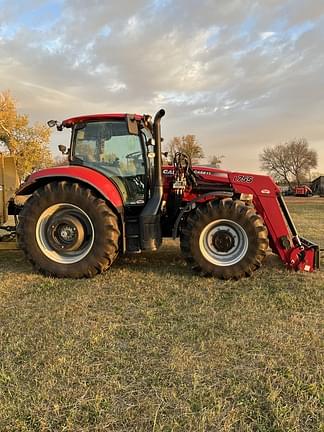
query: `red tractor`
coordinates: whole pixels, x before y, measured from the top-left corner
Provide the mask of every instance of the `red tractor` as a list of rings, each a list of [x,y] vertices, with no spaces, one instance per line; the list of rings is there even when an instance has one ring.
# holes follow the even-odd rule
[[[297,197],[309,197],[313,195],[312,191],[310,187],[306,185],[302,185],[298,186],[295,186],[294,191],[294,195]]]
[[[249,276],[261,265],[269,245],[287,266],[296,270],[312,271],[319,266],[319,253],[318,246],[298,236],[297,232],[279,189],[270,177],[203,167],[193,167],[185,154],[177,153],[171,166],[161,167],[161,141],[160,122],[165,113],[162,109],[155,116],[154,121],[147,115],[112,114],[92,115],[70,118],[60,123],[53,121],[48,122],[49,126],[56,126],[58,130],[71,128],[71,144],[68,150],[62,145],[59,150],[68,155],[69,165],[41,170],[30,175],[15,195],[31,195],[22,209],[11,205],[11,213],[18,214],[17,236],[19,245],[36,269],[47,275],[76,278],[91,277],[108,269],[119,254],[129,252],[153,251],[159,248],[163,237],[180,237],[180,247],[186,261],[194,269],[204,274],[226,279]]]

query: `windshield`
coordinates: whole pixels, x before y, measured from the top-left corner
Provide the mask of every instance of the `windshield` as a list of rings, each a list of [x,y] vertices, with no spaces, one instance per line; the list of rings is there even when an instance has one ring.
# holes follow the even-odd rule
[[[93,122],[82,125],[75,132],[74,156],[78,161],[82,161],[83,165],[91,167],[102,172],[108,177],[113,179],[117,184],[123,196],[126,203],[140,203],[144,201],[145,183],[145,167],[143,157],[142,145],[139,136],[129,134],[126,122],[122,121],[103,121],[101,122]]]

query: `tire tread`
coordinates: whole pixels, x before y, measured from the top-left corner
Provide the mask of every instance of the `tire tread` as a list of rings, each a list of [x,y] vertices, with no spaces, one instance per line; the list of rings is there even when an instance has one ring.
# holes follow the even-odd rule
[[[117,257],[119,250],[119,244],[120,232],[118,224],[118,219],[115,213],[103,199],[99,197],[90,189],[84,187],[76,182],[58,181],[49,183],[38,189],[32,195],[25,204],[19,216],[19,221],[17,229],[17,239],[20,247],[23,251],[28,259],[36,270],[48,276],[79,278],[86,277],[92,277],[107,270]],[[35,227],[39,213],[39,208],[45,208],[60,200],[64,202],[78,203],[81,208],[82,203],[87,210],[93,214],[93,222],[96,228],[100,233],[88,255],[78,262],[71,264],[63,264],[57,263],[47,258],[40,250],[37,245],[35,238]]]
[[[246,205],[241,201],[230,198],[225,199],[210,201],[188,214],[187,218],[181,226],[180,243],[181,250],[185,260],[190,267],[195,271],[203,275],[214,276],[223,279],[238,279],[251,276],[255,270],[261,266],[269,245],[267,229],[261,216],[257,214],[254,207],[250,205]],[[230,266],[217,266],[205,259],[199,250],[199,236],[204,226],[213,221],[221,218],[232,220],[246,227],[246,232],[248,236],[250,245],[247,253],[240,262]]]

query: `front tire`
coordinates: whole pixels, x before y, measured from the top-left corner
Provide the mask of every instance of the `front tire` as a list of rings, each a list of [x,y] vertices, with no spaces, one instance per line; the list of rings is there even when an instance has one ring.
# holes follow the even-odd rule
[[[37,270],[49,276],[79,278],[84,277],[91,277],[108,269],[117,256],[119,248],[119,240],[120,234],[117,216],[103,199],[97,197],[93,191],[76,183],[65,181],[48,183],[34,192],[25,205],[19,216],[19,222],[17,230],[18,243],[29,260]]]
[[[269,245],[268,238],[268,233],[261,217],[257,215],[254,208],[238,200],[224,199],[219,201],[212,201],[191,211],[181,227],[180,246],[187,263],[194,269],[206,275],[210,275],[223,279],[238,279],[252,274],[254,270],[260,267]]]

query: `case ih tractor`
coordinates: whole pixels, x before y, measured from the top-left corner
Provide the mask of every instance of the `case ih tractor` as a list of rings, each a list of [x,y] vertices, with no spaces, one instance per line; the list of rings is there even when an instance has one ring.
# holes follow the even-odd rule
[[[60,123],[51,120],[48,126],[56,126],[58,130],[71,128],[71,144],[68,150],[62,145],[59,149],[68,155],[69,165],[41,170],[30,175],[15,194],[19,196],[31,195],[21,210],[11,202],[9,212],[18,216],[17,236],[19,245],[35,268],[45,274],[60,277],[91,277],[108,269],[119,254],[129,252],[153,251],[159,248],[163,237],[180,237],[180,247],[186,261],[194,269],[204,274],[226,279],[249,276],[261,265],[269,245],[287,266],[296,270],[312,271],[319,266],[319,253],[318,246],[298,236],[296,229],[278,188],[270,177],[203,167],[193,167],[185,154],[177,153],[174,158],[173,165],[162,167],[160,122],[165,113],[162,109],[155,116],[154,121],[149,115],[105,114],[70,118]]]

